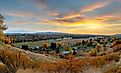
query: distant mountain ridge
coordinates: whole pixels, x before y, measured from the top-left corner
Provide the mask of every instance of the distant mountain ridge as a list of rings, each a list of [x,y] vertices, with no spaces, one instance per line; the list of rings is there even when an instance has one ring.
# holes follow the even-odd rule
[[[7,32],[4,34],[71,34],[69,33],[57,32]]]
[[[121,34],[118,34],[114,35],[114,37],[119,38],[121,38]]]
[[[64,34],[77,35],[95,35],[99,36],[97,35],[102,36],[100,35],[105,36],[107,35],[97,34],[77,34],[71,33],[59,32],[50,32],[52,31],[47,32],[43,32],[39,31],[41,32],[5,32],[6,35],[13,34]],[[115,35],[119,35],[121,34],[117,34]],[[110,35],[109,34],[109,36],[110,36]]]

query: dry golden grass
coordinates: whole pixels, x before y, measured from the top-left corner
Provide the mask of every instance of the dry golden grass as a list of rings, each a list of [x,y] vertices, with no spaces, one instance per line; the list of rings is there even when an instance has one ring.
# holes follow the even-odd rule
[[[43,72],[50,73],[50,72],[54,73],[52,72],[56,73],[54,72],[59,73],[69,73],[67,72],[71,73],[70,72],[74,73],[83,72],[84,68],[86,64],[87,63],[82,62],[84,61],[78,60],[74,61],[72,57],[70,57],[70,60],[58,60],[50,59],[41,55],[36,55],[34,54],[28,55],[25,51],[21,50],[16,50],[17,48],[15,49],[9,45],[8,45],[3,48],[5,49],[0,49],[0,60],[7,66],[10,71],[10,72],[15,73],[20,69],[24,69],[28,71],[28,69],[35,71],[37,71],[41,73]],[[39,59],[35,59],[32,57],[30,56],[35,56],[35,58],[38,57],[39,57],[40,58]],[[48,59],[43,59],[43,58],[47,58]],[[43,57],[40,57],[39,56],[41,56]]]
[[[30,69],[22,70],[24,69],[19,69],[16,73],[41,73],[36,71],[36,72],[34,70]]]
[[[103,67],[108,64],[112,62],[116,62],[115,63],[119,61],[120,57],[120,51],[108,54],[101,56],[87,57],[80,59],[74,59],[72,54],[71,56],[70,54],[69,59],[70,60],[58,60],[44,56],[44,55],[37,54],[22,50],[16,48],[9,45],[1,45],[0,48],[0,59],[4,65],[0,65],[0,69],[4,71],[4,69],[6,69],[10,71],[8,72],[15,73],[81,73],[86,72],[84,71],[91,67],[99,68]],[[112,68],[113,66],[112,67],[105,69],[105,73],[120,73],[121,67],[119,66],[114,66],[114,69]],[[1,73],[6,73],[4,72],[0,72]]]
[[[36,60],[38,59],[33,59],[32,57],[28,56],[28,54],[22,50],[17,50],[12,48],[14,47],[12,47],[9,45],[10,46],[5,46],[3,50],[3,47],[0,47],[0,59],[9,69],[12,73],[15,73],[18,69],[22,68],[20,69],[32,69],[37,68],[35,69],[39,68],[44,70],[47,69],[43,67],[48,65],[46,65],[46,61],[48,64],[50,60],[51,63],[51,60],[47,59],[44,58],[49,58],[41,55],[38,55],[43,57],[38,57],[41,59]],[[34,57],[35,55],[35,58],[38,56],[33,54]]]

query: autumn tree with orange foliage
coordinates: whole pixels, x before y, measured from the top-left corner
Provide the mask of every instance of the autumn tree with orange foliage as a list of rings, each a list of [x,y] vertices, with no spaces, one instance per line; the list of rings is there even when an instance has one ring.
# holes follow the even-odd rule
[[[47,49],[48,48],[48,44],[46,43],[45,42],[42,46],[42,47]]]
[[[5,42],[6,44],[10,44],[14,41],[11,40],[14,40],[10,37],[5,37]]]
[[[96,56],[97,54],[96,50],[95,49],[91,49],[88,54],[90,55],[88,56]]]

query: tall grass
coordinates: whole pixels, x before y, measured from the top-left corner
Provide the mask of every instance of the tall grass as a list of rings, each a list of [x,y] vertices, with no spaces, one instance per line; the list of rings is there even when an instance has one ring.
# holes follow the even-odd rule
[[[78,60],[76,62],[72,61],[74,62],[67,60],[63,60],[55,62],[42,61],[41,59],[37,60],[35,60],[30,57],[25,53],[21,51],[15,51],[11,49],[10,50],[10,46],[9,48],[1,49],[0,50],[0,60],[7,66],[10,71],[10,72],[15,73],[20,69],[29,69],[34,71],[45,72],[49,73],[52,72],[65,73],[70,72],[68,73],[72,72],[75,73],[82,72],[84,67],[86,64],[84,63],[82,62],[84,61]]]
[[[0,45],[0,58],[1,62],[5,65],[6,68],[5,69],[9,70],[10,73],[82,73],[89,68],[92,67],[98,68],[103,67],[109,63],[114,62],[112,61],[117,62],[118,62],[120,58],[120,51],[109,54],[104,55],[102,56],[88,57],[80,59],[75,59],[71,56],[70,55],[69,60],[64,60],[51,61],[46,61],[49,60],[48,57],[43,57],[45,56],[39,57],[42,55],[37,55],[33,54],[29,55],[25,52],[27,51],[19,50],[15,50],[18,49],[10,46],[3,46],[1,47]],[[110,68],[106,73],[109,73],[110,69],[112,70],[114,70]],[[40,59],[33,59],[37,57]],[[121,67],[117,67],[119,71],[120,68]],[[43,58],[47,58],[48,59],[43,59]],[[0,73],[2,73],[1,71]],[[3,73],[5,73],[4,71]],[[34,57],[31,57],[32,56]]]

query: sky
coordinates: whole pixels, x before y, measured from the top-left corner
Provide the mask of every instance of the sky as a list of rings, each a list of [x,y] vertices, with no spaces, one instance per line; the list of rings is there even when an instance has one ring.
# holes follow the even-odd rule
[[[121,32],[121,0],[0,0],[0,14],[2,14],[3,15],[5,19],[5,23],[4,24],[8,26],[8,29],[4,32],[8,33],[13,32],[61,32],[77,34],[120,34]]]

